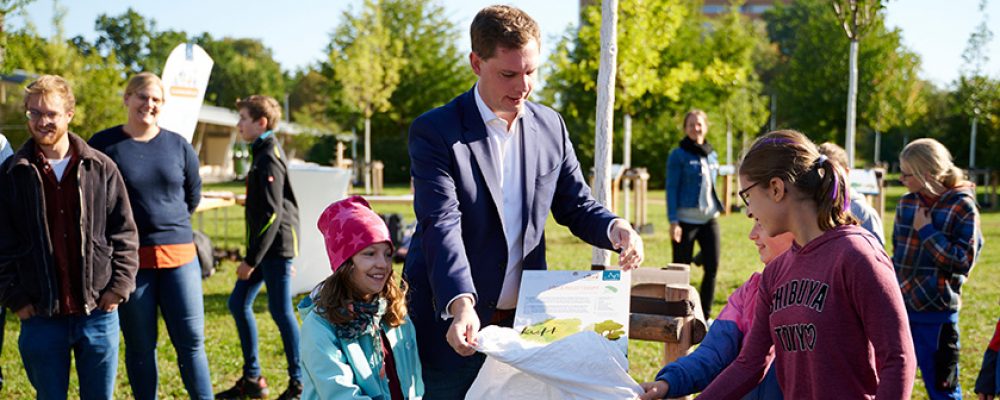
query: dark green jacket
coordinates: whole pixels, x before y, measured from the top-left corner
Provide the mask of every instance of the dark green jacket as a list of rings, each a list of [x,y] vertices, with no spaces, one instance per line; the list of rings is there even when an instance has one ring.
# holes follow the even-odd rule
[[[295,258],[298,252],[299,220],[297,203],[288,177],[287,158],[273,135],[267,134],[252,143],[252,163],[246,179],[246,193],[245,216],[247,231],[247,250],[245,260],[249,265],[257,267],[264,258]]]
[[[49,236],[41,174],[30,160],[36,152],[34,140],[29,140],[17,153],[0,166],[0,296],[4,305],[14,311],[30,304],[41,317],[59,314],[59,286],[52,246]],[[135,278],[138,268],[138,237],[126,188],[122,177],[113,160],[89,146],[75,134],[67,133],[80,161],[77,169],[81,204],[79,226],[81,230],[82,247],[77,255],[82,257],[81,274],[82,298],[87,315],[97,307],[101,295],[109,290],[126,300],[135,288]]]

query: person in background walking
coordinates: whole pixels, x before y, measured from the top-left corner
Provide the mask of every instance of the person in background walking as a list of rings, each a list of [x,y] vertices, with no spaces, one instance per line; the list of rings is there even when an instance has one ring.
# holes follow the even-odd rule
[[[262,374],[258,354],[258,333],[252,305],[262,285],[266,284],[268,292],[268,309],[279,330],[286,358],[289,381],[287,389],[279,396],[279,400],[298,399],[303,390],[299,353],[299,326],[293,310],[290,280],[294,272],[292,261],[297,255],[299,223],[298,207],[288,177],[287,158],[276,137],[274,131],[281,116],[280,106],[275,99],[260,95],[254,95],[237,102],[240,118],[237,126],[244,141],[251,143],[252,163],[246,179],[246,193],[245,216],[247,231],[247,255],[236,271],[238,279],[230,296],[228,306],[235,320],[244,361],[243,375],[233,387],[216,395],[217,399],[266,397],[270,391]]]

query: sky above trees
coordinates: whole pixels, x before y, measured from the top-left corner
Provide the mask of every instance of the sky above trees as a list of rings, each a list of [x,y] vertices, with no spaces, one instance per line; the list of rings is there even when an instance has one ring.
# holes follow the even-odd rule
[[[276,59],[285,70],[293,70],[325,59],[330,34],[341,20],[341,13],[349,8],[360,9],[362,0],[329,1],[319,0],[302,0],[294,2],[294,7],[279,6],[277,2],[264,0],[212,1],[179,0],[167,2],[139,2],[123,0],[102,0],[98,1],[63,1],[62,5],[68,9],[65,28],[67,37],[81,35],[92,40],[96,37],[94,22],[99,14],[118,15],[132,7],[141,14],[156,19],[159,28],[191,32],[207,32],[216,37],[232,36],[258,38],[273,51]],[[976,0],[891,0],[887,4],[886,24],[889,28],[898,27],[902,30],[903,44],[922,57],[921,77],[941,86],[951,84],[958,78],[961,65],[961,54],[970,33],[980,19]],[[568,25],[577,23],[578,0],[533,1],[513,0],[506,2],[523,8],[538,20],[543,30],[544,52],[543,57],[547,57]],[[457,45],[461,52],[468,52],[468,39],[465,30],[477,10],[497,0],[443,0],[447,16],[464,30]],[[48,25],[52,12],[52,0],[37,0],[26,9],[42,36],[52,35]],[[1000,27],[1000,1],[992,0],[989,5],[990,26]],[[994,57],[988,69],[994,75],[1000,75],[1000,57]],[[24,18],[12,17],[9,21],[13,28],[23,26]],[[991,45],[991,54],[1000,54],[1000,39]]]

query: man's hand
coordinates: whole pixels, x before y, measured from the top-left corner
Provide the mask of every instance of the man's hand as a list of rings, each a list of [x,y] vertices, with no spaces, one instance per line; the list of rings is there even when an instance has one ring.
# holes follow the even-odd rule
[[[239,280],[248,280],[253,272],[255,268],[244,261],[237,267],[236,273]]]
[[[676,243],[680,243],[682,236],[682,229],[678,223],[671,223],[669,230],[671,240]]]
[[[652,400],[665,398],[669,388],[669,384],[665,381],[661,380],[655,380],[657,381],[644,383],[640,384],[645,393],[638,398],[641,400]]]
[[[29,304],[19,309],[15,312],[20,320],[25,320],[34,316],[35,312],[33,305]]]
[[[461,297],[452,302],[450,313],[454,316],[453,321],[447,332],[446,337],[448,343],[460,356],[470,356],[475,353],[476,335],[480,327],[480,321],[473,305],[472,299],[467,297]]]
[[[124,299],[119,295],[109,291],[108,291],[103,294],[99,300],[98,308],[106,312],[110,312],[115,311]]]
[[[644,258],[644,254],[643,241],[636,231],[632,229],[631,224],[622,219],[616,219],[612,225],[610,237],[613,246],[616,250],[620,250],[619,261],[619,265],[624,270],[631,270],[639,267]]]
[[[929,223],[930,223],[930,209],[923,207],[919,207],[914,214],[913,227],[915,230],[919,230]]]

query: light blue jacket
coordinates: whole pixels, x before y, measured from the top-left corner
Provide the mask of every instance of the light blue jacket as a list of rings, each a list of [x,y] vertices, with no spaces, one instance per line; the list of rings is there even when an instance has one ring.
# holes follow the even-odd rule
[[[369,334],[353,340],[339,338],[330,322],[314,310],[313,298],[307,296],[297,305],[303,320],[300,338],[301,367],[304,372],[302,400],[319,399],[329,400],[338,399],[357,399],[390,400],[388,380],[380,378],[378,372],[382,367],[382,357],[375,357],[375,338]],[[405,323],[394,328],[381,324],[391,347],[401,388],[406,399],[421,399],[425,392],[413,325],[407,316]]]
[[[678,222],[678,208],[699,208],[699,195],[703,179],[700,156],[678,147],[670,153],[667,161],[666,180],[666,193],[668,222],[673,223]],[[722,211],[723,206],[715,191],[714,183],[717,177],[719,165],[717,152],[714,151],[707,156],[707,161],[711,175],[710,180],[713,184],[711,191],[713,200],[716,204],[717,210]]]

